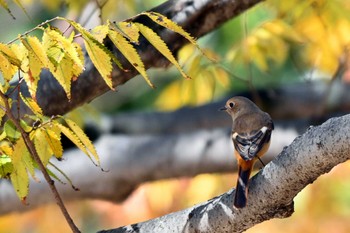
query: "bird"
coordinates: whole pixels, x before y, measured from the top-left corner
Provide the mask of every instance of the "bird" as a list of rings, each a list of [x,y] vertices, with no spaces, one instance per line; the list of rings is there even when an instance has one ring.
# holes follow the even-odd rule
[[[229,99],[221,110],[227,112],[232,118],[232,131],[231,135],[234,146],[234,154],[237,159],[238,169],[238,175],[235,192],[233,206],[238,209],[245,207],[247,202],[249,179],[252,170],[255,162],[261,158],[268,150],[270,143],[272,131],[274,129],[274,125],[272,119],[269,114],[263,111],[248,98],[240,96],[236,96]]]

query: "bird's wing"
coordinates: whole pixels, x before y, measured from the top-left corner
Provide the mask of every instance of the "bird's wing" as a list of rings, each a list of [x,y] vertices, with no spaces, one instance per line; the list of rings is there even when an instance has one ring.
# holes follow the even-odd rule
[[[265,144],[269,142],[271,135],[272,129],[265,126],[256,132],[252,134],[238,134],[237,132],[233,133],[232,138],[235,148],[239,153],[242,158],[246,161],[252,160],[252,159],[256,157],[259,151],[263,148]]]

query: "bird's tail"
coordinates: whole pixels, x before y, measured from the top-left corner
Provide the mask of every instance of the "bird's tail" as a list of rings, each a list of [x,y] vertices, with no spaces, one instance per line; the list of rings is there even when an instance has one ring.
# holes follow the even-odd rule
[[[242,208],[246,206],[247,200],[248,188],[248,184],[251,171],[251,168],[247,169],[248,170],[243,170],[241,166],[239,166],[238,173],[238,175],[236,187],[234,201],[234,207],[238,208]]]

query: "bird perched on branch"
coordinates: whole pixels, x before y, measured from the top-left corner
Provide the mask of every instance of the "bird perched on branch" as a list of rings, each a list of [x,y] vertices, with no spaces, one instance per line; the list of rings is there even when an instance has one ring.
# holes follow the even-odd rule
[[[239,208],[245,207],[247,202],[248,186],[249,178],[255,162],[263,156],[269,148],[271,135],[274,125],[271,118],[268,113],[264,112],[251,101],[244,97],[239,96],[231,98],[227,101],[225,106],[219,110],[225,111],[231,116],[233,121],[232,128],[232,138],[234,146],[234,153],[237,159],[238,167],[238,176],[235,193],[234,202],[234,207]]]

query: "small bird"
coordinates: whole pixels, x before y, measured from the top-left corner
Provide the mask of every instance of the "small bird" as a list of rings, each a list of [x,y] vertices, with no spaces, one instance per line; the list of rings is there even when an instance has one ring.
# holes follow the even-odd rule
[[[274,129],[274,125],[269,114],[261,110],[251,101],[244,97],[239,96],[231,98],[227,101],[225,106],[219,110],[225,111],[231,116],[233,121],[232,130],[232,138],[234,146],[234,153],[237,159],[238,167],[238,176],[234,200],[234,207],[239,208],[245,207],[247,202],[248,186],[249,178],[255,162],[263,156],[269,148],[272,130]]]

